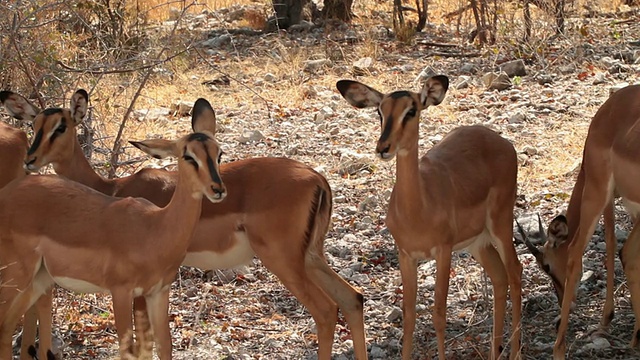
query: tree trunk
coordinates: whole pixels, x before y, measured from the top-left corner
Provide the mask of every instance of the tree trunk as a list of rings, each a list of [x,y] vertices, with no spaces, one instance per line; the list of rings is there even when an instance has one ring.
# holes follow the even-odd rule
[[[337,19],[346,22],[350,21],[353,17],[353,14],[351,10],[353,0],[324,0],[324,7],[322,12],[325,19]]]
[[[299,24],[303,20],[312,21],[315,4],[309,0],[273,0],[273,6],[275,13],[275,18],[269,19],[269,28],[274,29],[286,29],[295,24]]]

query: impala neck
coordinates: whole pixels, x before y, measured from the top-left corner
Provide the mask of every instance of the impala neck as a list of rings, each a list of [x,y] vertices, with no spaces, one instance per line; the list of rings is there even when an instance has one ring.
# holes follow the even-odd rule
[[[202,206],[202,195],[196,198],[194,197],[187,174],[183,171],[178,171],[178,180],[174,192],[168,205],[160,210],[161,224],[166,224],[167,230],[163,233],[173,233],[173,235],[165,238],[172,239],[170,244],[166,244],[165,249],[172,249],[171,253],[186,253],[192,233],[200,217]],[[182,166],[190,166],[183,162]],[[176,219],[180,219],[178,223],[176,225]]]
[[[420,178],[418,151],[418,146],[417,141],[408,148],[403,149],[401,155],[400,152],[396,155],[396,183],[394,187],[395,199],[395,206],[399,211],[400,209],[408,214],[417,214],[423,211],[422,194],[422,186]]]
[[[572,192],[566,214],[568,229],[568,240],[559,245],[562,247],[568,247],[573,240],[577,232],[580,221],[580,212],[582,197],[584,186],[584,168],[581,166],[576,183]]]
[[[102,177],[94,171],[82,150],[81,145],[78,140],[76,135],[74,133],[74,143],[72,149],[72,155],[68,161],[58,162],[53,164],[54,169],[57,174],[66,177],[71,180],[75,181],[94,189],[108,195],[113,195],[114,189],[114,184],[113,180],[106,179]]]

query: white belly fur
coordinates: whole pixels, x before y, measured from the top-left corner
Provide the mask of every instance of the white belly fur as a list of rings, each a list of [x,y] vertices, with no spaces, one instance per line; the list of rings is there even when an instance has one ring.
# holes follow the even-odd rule
[[[108,293],[109,291],[96,285],[83,280],[76,279],[67,277],[53,277],[54,281],[60,286],[71,291],[79,293]]]
[[[234,268],[248,264],[252,259],[255,253],[251,247],[249,240],[245,232],[241,231],[236,231],[234,235],[236,239],[235,245],[222,253],[210,251],[188,252],[182,264],[182,265],[195,267],[204,270]]]

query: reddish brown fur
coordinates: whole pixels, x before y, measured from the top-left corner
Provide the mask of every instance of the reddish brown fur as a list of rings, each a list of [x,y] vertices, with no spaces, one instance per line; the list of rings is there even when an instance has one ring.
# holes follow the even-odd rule
[[[487,128],[477,126],[456,128],[421,158],[418,157],[419,113],[430,105],[441,103],[449,81],[440,75],[427,80],[421,93],[404,91],[384,94],[355,81],[339,81],[337,87],[345,98],[355,107],[377,107],[382,117],[382,133],[375,150],[384,159],[397,158],[396,182],[391,196],[386,223],[398,247],[403,287],[403,341],[402,358],[408,360],[412,357],[414,331],[416,318],[417,264],[419,260],[436,258],[436,276],[435,305],[433,319],[438,342],[438,355],[441,360],[445,360],[445,343],[446,303],[452,251],[466,247],[488,272],[494,286],[494,323],[491,359],[500,357],[507,291],[510,287],[513,316],[510,359],[520,358],[521,268],[512,241],[513,210],[516,193],[517,160],[515,150],[509,142]]]
[[[566,241],[546,243],[543,249],[545,262],[553,276],[559,279],[563,287],[559,292],[562,299],[561,318],[554,350],[554,360],[565,359],[565,340],[571,303],[575,297],[575,292],[582,270],[582,256],[600,215],[604,214],[606,248],[607,294],[601,324],[602,329],[606,329],[613,317],[614,309],[613,297],[614,257],[617,246],[614,229],[613,199],[616,194],[628,201],[640,204],[640,187],[637,181],[640,176],[638,157],[640,153],[640,85],[633,85],[620,90],[612,95],[599,109],[592,120],[585,143],[581,168],[573,190],[566,216],[568,226],[560,231],[566,232]],[[621,257],[631,294],[636,321],[632,343],[635,347],[640,329],[640,280],[637,276],[637,255],[640,251],[638,236],[639,229],[635,226],[621,252]],[[635,225],[639,214],[637,209],[629,209]],[[557,232],[556,224],[551,223],[549,233]]]
[[[140,291],[149,304],[149,316],[157,339],[159,359],[171,359],[171,339],[168,323],[169,288],[188,246],[191,235],[200,215],[202,194],[212,201],[221,201],[225,192],[224,185],[216,181],[218,169],[215,162],[212,169],[205,165],[197,169],[181,157],[179,161],[179,183],[168,205],[162,209],[143,199],[109,197],[78,183],[56,176],[30,176],[20,181],[11,183],[0,191],[0,262],[3,285],[0,289],[0,358],[11,358],[11,335],[19,318],[46,289],[63,278],[79,279],[109,291],[112,295],[119,338],[122,344],[131,329],[132,299],[134,292]],[[202,161],[208,157],[218,158],[219,147],[211,135],[207,142],[189,141],[187,136],[176,142],[176,149],[186,149],[182,152]],[[121,348],[121,356],[128,356],[125,348]]]
[[[205,202],[189,248],[189,252],[208,251],[222,254],[238,242],[233,233],[242,228],[248,237],[252,249],[262,261],[309,310],[318,327],[318,359],[330,359],[338,308],[342,310],[351,328],[357,359],[367,359],[362,303],[362,295],[341,278],[327,265],[323,248],[324,238],[329,226],[331,214],[331,189],[325,178],[309,167],[297,161],[281,158],[261,158],[242,160],[222,165],[220,171],[228,190],[228,195],[223,202],[213,205]],[[80,149],[74,126],[70,125],[68,130],[58,136],[51,145],[48,138],[43,138],[41,145],[28,160],[37,159],[34,164],[36,168],[52,162],[57,173],[113,196],[135,196],[145,198],[160,206],[167,203],[175,189],[176,173],[162,170],[144,169],[130,176],[117,179],[104,179],[93,170]],[[48,135],[59,121],[55,116],[41,116],[35,119],[34,128]],[[164,147],[158,139],[135,144],[144,148],[144,144],[154,145],[157,149]],[[215,123],[215,115],[211,114],[211,121]],[[217,268],[214,263],[207,268]],[[313,211],[316,202],[320,205]]]

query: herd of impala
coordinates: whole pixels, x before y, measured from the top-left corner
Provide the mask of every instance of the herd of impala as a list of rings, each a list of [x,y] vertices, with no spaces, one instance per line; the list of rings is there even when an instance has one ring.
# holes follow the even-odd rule
[[[221,150],[215,139],[216,122],[214,110],[204,98],[195,101],[192,117],[193,132],[177,140],[154,139],[131,143],[154,157],[178,157],[178,172],[145,169],[124,178],[106,179],[95,172],[83,154],[75,130],[87,113],[89,97],[85,90],[74,92],[69,108],[39,109],[24,97],[9,91],[0,91],[0,101],[9,115],[32,124],[34,137],[30,145],[24,132],[0,122],[0,360],[12,359],[12,334],[24,315],[20,359],[56,359],[51,350],[52,287],[56,285],[81,293],[109,292],[112,296],[121,359],[152,359],[154,343],[159,359],[172,358],[168,311],[170,286],[180,265],[209,269],[230,268],[249,262],[256,255],[298,299],[316,320],[319,360],[330,359],[339,308],[351,328],[355,359],[367,359],[362,294],[339,276],[326,262],[323,247],[332,212],[332,191],[325,177],[300,162],[283,158],[253,158],[220,165]],[[350,104],[358,108],[377,107],[382,130],[374,151],[384,160],[396,159],[396,180],[385,221],[398,249],[403,289],[403,323],[402,360],[411,359],[416,318],[417,262],[432,259],[436,261],[435,307],[433,317],[439,359],[445,359],[446,302],[453,251],[467,249],[486,271],[494,288],[494,317],[490,359],[504,358],[503,334],[508,294],[511,301],[510,359],[521,359],[521,267],[513,242],[514,207],[517,189],[517,156],[512,144],[493,131],[481,126],[465,126],[456,128],[420,158],[418,145],[420,112],[443,101],[450,82],[446,76],[434,76],[426,80],[421,92],[397,91],[385,94],[351,79],[336,82],[337,89]],[[556,360],[565,358],[565,339],[569,316],[582,268],[582,255],[600,217],[604,213],[606,247],[607,293],[601,325],[605,331],[613,317],[614,256],[617,247],[614,229],[614,196],[620,196],[636,224],[640,209],[640,175],[640,84],[615,91],[594,116],[586,139],[581,168],[566,213],[553,219],[545,235],[540,221],[539,227],[546,240],[541,249],[532,244],[516,222],[526,245],[553,282],[562,310],[553,355]],[[640,342],[640,226],[633,229],[620,252],[636,319],[631,346]],[[51,163],[57,175],[28,175]],[[37,351],[34,345],[37,329],[41,335]]]

